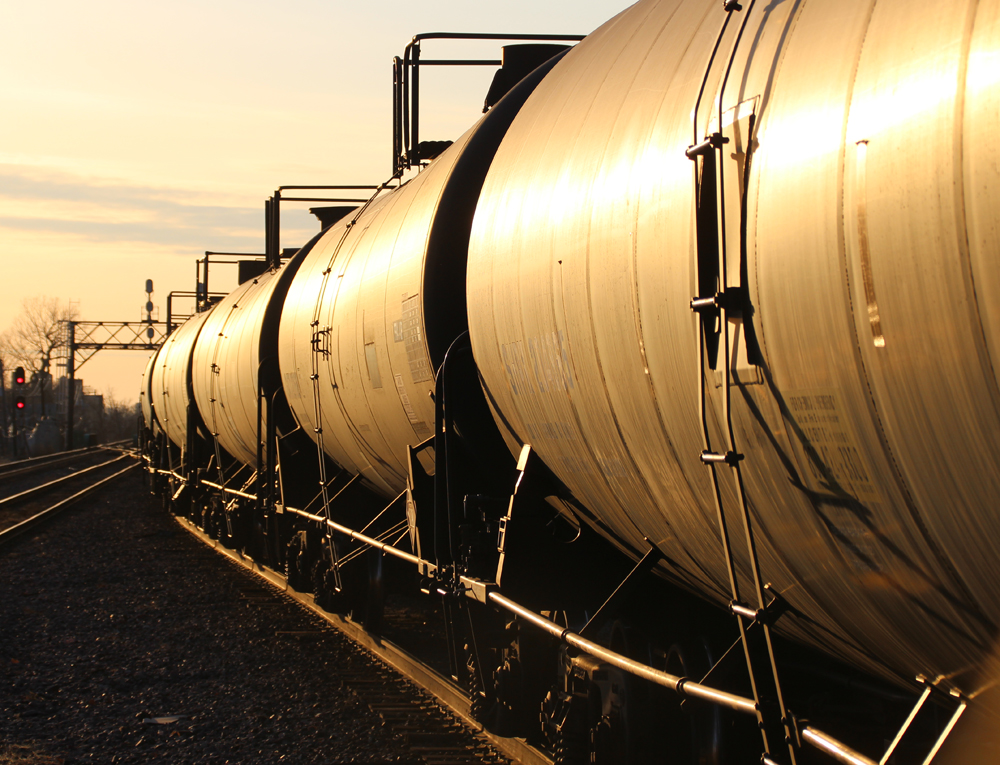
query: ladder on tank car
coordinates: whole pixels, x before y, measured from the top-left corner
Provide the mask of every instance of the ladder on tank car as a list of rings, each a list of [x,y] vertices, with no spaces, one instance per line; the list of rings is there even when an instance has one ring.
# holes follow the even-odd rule
[[[693,113],[694,142],[684,153],[694,163],[694,186],[696,217],[698,292],[689,305],[699,315],[698,330],[699,411],[704,445],[699,459],[711,469],[714,498],[730,587],[730,611],[736,618],[754,700],[764,750],[761,761],[765,765],[779,765],[779,737],[787,747],[787,763],[796,765],[796,752],[805,741],[839,761],[855,765],[886,765],[933,691],[943,693],[933,681],[917,677],[925,689],[878,764],[822,732],[797,721],[785,705],[770,626],[785,611],[785,604],[762,578],[753,523],[746,494],[741,466],[744,456],[737,449],[731,411],[731,386],[733,381],[732,348],[729,331],[730,314],[738,316],[746,300],[746,285],[728,287],[727,227],[723,148],[730,139],[723,134],[723,96],[748,19],[756,0],[750,0],[733,42],[717,95],[718,127],[699,141],[699,114],[712,69],[733,14],[744,10],[737,0],[724,0],[726,15],[707,65]],[[756,608],[742,601],[718,471],[721,466],[729,467],[734,480],[752,574]],[[713,449],[707,405],[707,365],[710,335],[717,333],[722,336],[711,341],[721,343],[724,450]],[[949,694],[957,705],[922,763],[930,765],[967,707],[968,699],[955,693]],[[758,624],[767,657],[761,656],[761,645],[752,645],[750,628]],[[762,698],[773,694],[773,703],[762,703]]]
[[[782,606],[775,596],[767,601],[757,553],[755,536],[740,465],[744,457],[737,449],[731,415],[731,346],[728,328],[728,313],[738,310],[743,301],[738,288],[727,288],[727,250],[723,147],[729,140],[722,134],[723,97],[736,54],[755,0],[751,0],[736,34],[719,89],[717,130],[698,142],[698,115],[715,60],[734,12],[744,10],[735,0],[730,0],[723,5],[726,15],[705,72],[694,111],[694,142],[685,155],[694,162],[699,289],[700,294],[691,301],[691,308],[699,314],[699,412],[702,424],[703,446],[700,459],[711,471],[714,497],[730,585],[730,610],[736,617],[746,662],[764,750],[762,763],[778,765],[773,759],[779,722],[783,731],[790,764],[796,764],[795,730],[785,703],[774,653],[770,623]],[[752,570],[756,607],[752,607],[742,600],[717,467],[726,466],[731,470],[736,485],[748,554]],[[725,449],[713,448],[708,419],[706,381],[707,338],[717,324],[721,326],[722,360],[722,385]],[[748,629],[755,624],[760,625],[770,667],[769,676],[751,644]],[[762,703],[762,685],[772,683],[777,707]],[[715,237],[701,235],[707,226],[715,229]],[[715,272],[712,280],[701,279],[701,274]],[[699,163],[703,174],[699,180]]]

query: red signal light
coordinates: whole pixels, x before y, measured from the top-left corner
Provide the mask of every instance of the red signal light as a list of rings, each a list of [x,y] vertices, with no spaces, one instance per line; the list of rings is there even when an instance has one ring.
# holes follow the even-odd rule
[[[23,397],[17,396],[14,400],[14,405],[17,410],[23,410],[25,407],[25,401]]]
[[[18,366],[15,370],[14,375],[14,385],[22,385],[26,382],[25,373],[23,367]]]

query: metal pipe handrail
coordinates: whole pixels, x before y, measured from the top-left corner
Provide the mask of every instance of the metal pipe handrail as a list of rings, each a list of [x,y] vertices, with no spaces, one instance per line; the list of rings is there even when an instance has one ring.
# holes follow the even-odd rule
[[[804,726],[800,731],[802,739],[845,765],[879,765],[875,761],[856,752],[832,737],[810,726]]]
[[[669,688],[681,695],[710,702],[744,713],[756,714],[756,705],[752,699],[722,691],[701,684],[648,666],[605,648],[518,604],[495,591],[491,591],[487,596],[489,600],[540,628],[567,644],[611,665],[661,686]],[[804,726],[800,729],[801,739],[846,765],[880,765],[873,760],[857,752],[833,737],[811,726]]]
[[[393,163],[394,177],[398,177],[407,169],[424,164],[420,156],[420,121],[419,72],[421,66],[493,66],[502,65],[502,60],[490,59],[421,59],[420,42],[434,40],[494,40],[521,41],[578,42],[584,39],[587,35],[571,34],[531,34],[431,32],[414,35],[405,47],[402,58],[394,58],[393,99],[393,133],[394,155]]]
[[[587,35],[561,34],[520,34],[486,33],[436,32],[415,34],[411,41],[416,42],[423,40],[441,39],[486,40],[506,40],[539,41],[547,40],[556,41],[582,41]]]
[[[551,634],[561,641],[611,665],[661,686],[669,688],[682,695],[709,701],[743,713],[756,714],[756,705],[752,699],[708,687],[687,679],[648,666],[603,647],[522,606],[495,591],[488,594],[489,600]]]
[[[282,185],[278,187],[278,191],[291,190],[376,190],[382,188],[378,185],[347,185],[339,184],[337,185]]]
[[[155,472],[160,475],[164,475],[169,476],[175,479],[180,482],[185,483],[188,479],[184,476],[170,469],[156,468]]]
[[[420,66],[502,66],[502,59],[420,59]]]
[[[256,501],[257,496],[238,490],[234,489],[203,479],[200,482],[201,484],[224,492],[224,493],[236,495],[247,499]]]
[[[563,642],[595,658],[636,676],[672,690],[683,696],[708,702],[747,714],[756,714],[757,708],[753,699],[712,688],[684,677],[671,674],[643,664],[593,642],[505,597],[495,590],[487,590],[486,600],[522,618]],[[285,506],[282,510],[318,523],[324,523],[331,529],[397,558],[415,564],[425,575],[432,575],[438,568],[435,564],[323,517],[296,508]],[[798,729],[801,739],[845,765],[878,765],[880,764],[813,726],[805,725]],[[484,582],[474,582],[488,589],[497,585]],[[462,581],[466,583],[473,581],[463,576]]]
[[[375,548],[385,553],[416,565],[425,573],[431,573],[436,570],[436,566],[431,562],[423,560],[417,556],[398,549],[387,543],[382,542],[321,516],[309,513],[305,511],[286,506],[283,510],[318,523],[325,523],[328,527],[353,539]]]
[[[326,202],[349,203],[354,203],[361,204],[368,201],[367,199],[347,198],[304,197],[285,197],[283,196],[281,201],[288,202],[294,201],[301,202]]]

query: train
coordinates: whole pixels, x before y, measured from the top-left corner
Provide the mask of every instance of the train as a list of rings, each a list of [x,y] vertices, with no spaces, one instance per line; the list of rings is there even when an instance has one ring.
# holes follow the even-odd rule
[[[379,634],[392,587],[418,591],[442,609],[451,674],[470,691],[472,713],[493,731],[534,741],[558,763],[986,762],[996,755],[1000,604],[1000,386],[1000,2],[996,0],[640,0],[574,45],[509,45],[504,59],[530,61],[496,79],[483,118],[451,143],[406,145],[410,167],[362,203],[328,212],[321,233],[179,326],[150,360],[142,381],[143,451],[151,484],[170,509],[287,579],[288,585]]]

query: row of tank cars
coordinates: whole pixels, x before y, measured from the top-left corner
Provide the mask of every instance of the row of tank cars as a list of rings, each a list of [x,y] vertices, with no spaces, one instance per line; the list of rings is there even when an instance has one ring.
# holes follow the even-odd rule
[[[301,250],[179,326],[151,361],[142,382],[147,465],[164,500],[228,546],[285,575],[290,586],[379,633],[387,593],[424,591],[442,610],[452,675],[471,692],[473,714],[495,731],[537,742],[559,762],[930,762],[987,762],[995,753],[1000,522],[1000,259],[1000,3],[995,0],[729,0],[642,0],[532,72],[437,158],[328,226]]]

